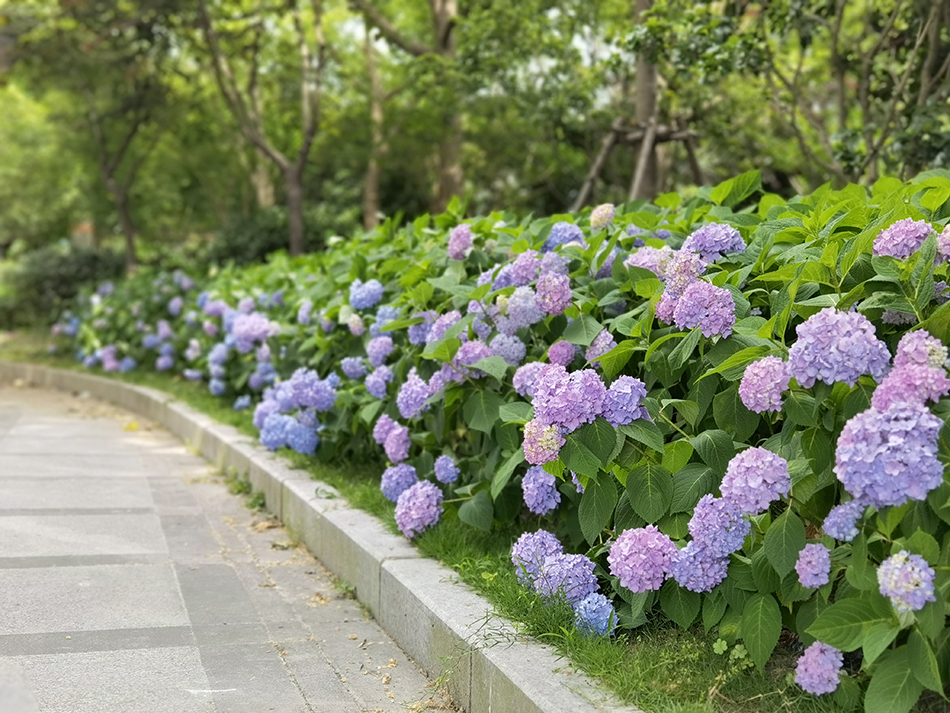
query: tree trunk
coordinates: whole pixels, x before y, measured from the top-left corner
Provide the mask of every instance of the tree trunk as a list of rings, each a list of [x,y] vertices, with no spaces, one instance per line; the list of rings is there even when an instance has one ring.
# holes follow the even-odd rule
[[[125,263],[126,273],[130,275],[135,271],[137,264],[137,259],[135,237],[135,229],[128,203],[128,197],[125,191],[119,190],[114,186],[113,191],[114,200],[119,217],[126,247],[125,256]]]
[[[302,166],[293,165],[286,170],[285,177],[287,196],[287,202],[289,237],[289,255],[294,257],[304,254],[305,237],[303,209],[304,203],[302,173]]]
[[[385,151],[383,130],[384,114],[379,75],[376,63],[376,54],[370,30],[371,26],[366,20],[366,54],[367,70],[370,83],[369,98],[371,137],[370,155],[366,171],[363,194],[363,228],[368,231],[374,230],[379,225],[380,203],[380,159]]]
[[[275,188],[269,172],[267,163],[265,158],[261,156],[255,151],[254,163],[249,178],[254,191],[257,206],[262,209],[271,208],[275,203]]]
[[[638,56],[636,65],[635,104],[637,124],[644,126],[656,118],[657,106],[657,70],[655,65],[642,56]],[[651,199],[656,196],[658,188],[658,166],[656,146],[641,143],[641,147],[645,147],[649,154],[646,158],[643,174],[635,195],[630,196],[635,199]],[[643,14],[652,7],[652,0],[635,0],[635,22],[641,22]],[[636,165],[643,163],[638,155]]]
[[[452,106],[449,110],[447,133],[439,143],[439,163],[435,194],[435,212],[443,212],[453,196],[462,195],[464,183],[464,174],[462,164],[462,152],[464,139],[462,119],[457,106]],[[433,4],[435,29],[435,42],[436,52],[441,56],[451,60],[455,58],[455,46],[454,25],[458,12],[458,0],[436,0]]]

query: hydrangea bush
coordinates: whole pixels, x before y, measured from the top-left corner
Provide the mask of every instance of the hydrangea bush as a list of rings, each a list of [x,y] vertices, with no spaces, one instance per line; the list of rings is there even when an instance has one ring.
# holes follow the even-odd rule
[[[758,174],[745,174],[687,199],[675,194],[572,216],[520,220],[508,214],[463,219],[458,206],[400,228],[391,223],[316,255],[221,274],[198,289],[168,276],[136,279],[83,299],[55,328],[88,367],[160,367],[198,381],[231,402],[249,395],[264,445],[293,448],[326,460],[378,454],[382,488],[406,537],[424,536],[450,508],[472,528],[518,523],[526,532],[511,551],[518,578],[545,600],[567,601],[583,633],[603,637],[662,616],[685,628],[698,622],[729,645],[741,641],[757,667],[766,666],[785,628],[804,644],[794,679],[812,695],[832,695],[844,710],[908,711],[926,689],[941,695],[950,679],[950,630],[945,626],[950,587],[949,379],[950,305],[945,302],[950,175],[933,171],[907,183],[886,177],[871,187],[823,188],[788,201],[762,192]]]

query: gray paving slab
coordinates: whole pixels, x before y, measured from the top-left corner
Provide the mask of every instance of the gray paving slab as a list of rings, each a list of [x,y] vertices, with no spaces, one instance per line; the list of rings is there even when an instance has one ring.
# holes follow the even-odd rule
[[[42,512],[37,514],[0,516],[0,557],[21,556],[28,557],[79,554],[127,554],[165,552],[167,548],[160,519],[155,513],[121,514],[53,514]]]
[[[35,477],[24,476],[3,483],[3,501],[0,505],[0,517],[9,510],[72,509],[101,509],[106,502],[113,508],[143,508],[150,509],[154,507],[153,490],[149,482],[142,479],[84,478],[82,482],[76,482],[76,477],[47,476],[38,484]]]

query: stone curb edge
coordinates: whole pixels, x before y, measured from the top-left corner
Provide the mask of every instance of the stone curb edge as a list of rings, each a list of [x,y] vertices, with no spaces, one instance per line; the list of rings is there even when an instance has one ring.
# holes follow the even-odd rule
[[[224,425],[159,391],[93,375],[23,363],[0,362],[0,381],[22,380],[31,384],[66,391],[83,392],[138,413],[164,426],[211,462],[248,479],[254,489],[264,493],[267,509],[285,524],[328,569],[355,588],[355,594],[381,625],[430,677],[445,682],[454,703],[469,713],[590,713],[607,710],[622,713],[643,713],[638,709],[623,705],[557,656],[553,648],[524,638],[507,622],[492,616],[489,603],[460,582],[453,571],[420,555],[410,543],[386,530],[375,517],[351,507],[333,488],[291,468],[279,458],[229,426]]]

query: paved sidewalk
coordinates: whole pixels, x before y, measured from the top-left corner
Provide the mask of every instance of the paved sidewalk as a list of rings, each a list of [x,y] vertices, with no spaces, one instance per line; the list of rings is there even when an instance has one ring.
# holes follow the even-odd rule
[[[0,385],[0,713],[78,713],[305,712],[334,713],[450,709],[415,665],[282,527],[246,509],[241,498],[228,494],[223,477],[166,432],[122,410],[80,396]]]

